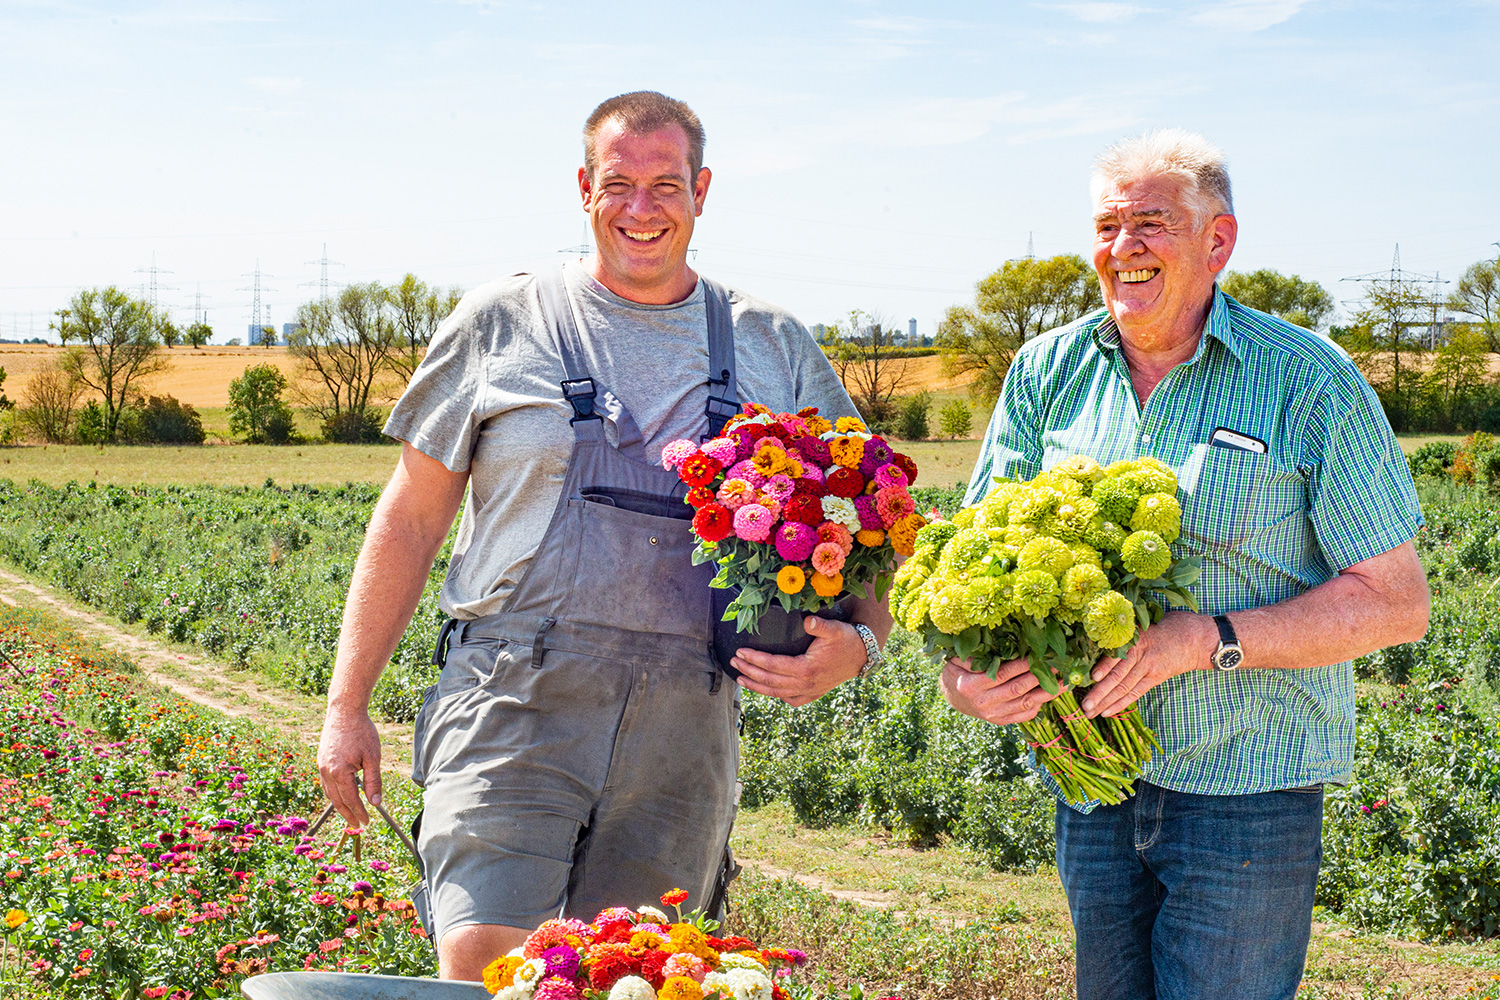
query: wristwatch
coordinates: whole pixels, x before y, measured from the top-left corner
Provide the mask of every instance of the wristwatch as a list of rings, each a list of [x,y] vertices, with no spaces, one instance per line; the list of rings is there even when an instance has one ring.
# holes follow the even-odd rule
[[[1220,641],[1218,647],[1211,657],[1212,664],[1218,671],[1231,671],[1237,669],[1244,657],[1243,650],[1238,640],[1232,625],[1225,614],[1212,617],[1219,633]]]
[[[872,630],[866,625],[854,622],[853,626],[863,642],[867,655],[867,659],[859,669],[856,678],[862,680],[883,661],[883,654]]]

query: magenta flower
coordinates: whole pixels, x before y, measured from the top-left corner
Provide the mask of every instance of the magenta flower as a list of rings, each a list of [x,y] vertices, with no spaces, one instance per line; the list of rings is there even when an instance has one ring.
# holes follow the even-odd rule
[[[809,558],[818,543],[818,532],[810,526],[796,521],[788,521],[779,526],[775,533],[775,542],[778,554],[787,562],[800,562]]]
[[[580,965],[579,954],[572,948],[565,945],[557,945],[543,951],[541,956],[545,963],[545,976],[559,976],[565,979],[571,980],[577,977]]]
[[[907,487],[909,483],[905,472],[899,467],[888,462],[875,471],[874,480],[878,489],[882,489],[890,487]]]
[[[744,540],[754,542],[763,542],[768,538],[774,517],[767,508],[757,503],[751,503],[740,507],[734,513],[734,528],[736,536]]]
[[[779,474],[769,477],[763,488],[764,492],[774,498],[779,502],[783,503],[793,494],[795,487],[791,478],[783,474]]]
[[[730,467],[725,473],[726,479],[736,478],[748,482],[752,488],[759,489],[766,481],[766,477],[748,460],[744,460]]]
[[[878,508],[876,498],[872,496],[859,496],[854,499],[854,504],[858,513],[860,529],[865,530],[883,530],[885,526],[882,521]]]

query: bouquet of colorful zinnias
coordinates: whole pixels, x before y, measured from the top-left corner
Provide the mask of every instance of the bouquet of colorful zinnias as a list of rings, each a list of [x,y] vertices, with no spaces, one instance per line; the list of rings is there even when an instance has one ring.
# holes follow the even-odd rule
[[[918,531],[926,525],[908,490],[917,473],[916,465],[851,416],[831,423],[810,406],[795,414],[775,413],[763,405],[750,402],[726,424],[720,436],[699,445],[687,440],[672,441],[662,451],[662,466],[676,470],[689,489],[685,500],[697,509],[691,527],[699,541],[693,564],[715,561],[720,568],[711,586],[740,589],[722,619],[736,621],[737,631],[752,631],[774,598],[785,611],[817,612],[848,592],[864,598],[868,584],[880,598],[890,585],[897,555],[911,555]]]
[[[1114,718],[1089,720],[1073,692],[1092,684],[1091,671],[1102,655],[1124,657],[1143,631],[1163,617],[1167,606],[1197,607],[1188,589],[1201,575],[1200,557],[1175,558],[1169,546],[1179,537],[1181,512],[1173,470],[1149,456],[1104,467],[1087,456],[1073,456],[1024,484],[1002,480],[979,504],[959,511],[952,521],[936,521],[919,532],[914,555],[897,572],[889,603],[898,622],[924,637],[928,653],[971,660],[971,669],[994,677],[1001,662],[1024,657],[1043,690],[1055,696],[1034,719],[1021,725],[1038,757],[1070,802],[1122,802],[1133,790],[1133,781],[1159,744],[1134,707]]]
[[[807,960],[804,952],[760,947],[744,936],[713,937],[718,923],[696,911],[684,918],[679,907],[689,893],[677,888],[661,896],[662,906],[671,906],[679,919],[672,921],[664,911],[648,906],[635,910],[618,906],[602,911],[591,924],[577,919],[549,919],[528,937],[522,947],[490,964],[483,972],[484,986],[503,1000],[785,1000],[790,997],[776,982]]]

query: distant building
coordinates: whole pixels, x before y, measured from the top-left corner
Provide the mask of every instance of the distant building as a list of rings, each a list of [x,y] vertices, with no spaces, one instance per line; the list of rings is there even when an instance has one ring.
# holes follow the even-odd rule
[[[292,337],[300,328],[299,324],[295,322],[289,322],[282,325],[282,344],[289,344]]]
[[[908,323],[907,345],[915,345],[918,341],[917,326],[917,322],[916,318],[909,318]]]

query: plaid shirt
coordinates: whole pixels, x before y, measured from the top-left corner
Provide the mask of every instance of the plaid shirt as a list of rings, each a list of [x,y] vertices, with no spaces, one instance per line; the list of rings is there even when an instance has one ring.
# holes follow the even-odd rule
[[[1132,387],[1117,325],[1102,310],[1023,345],[1007,376],[965,499],[970,505],[984,496],[996,475],[1024,480],[1074,454],[1088,454],[1104,464],[1150,454],[1177,471],[1184,516],[1174,554],[1203,556],[1203,576],[1192,589],[1203,613],[1214,614],[1273,604],[1325,583],[1339,571],[1412,540],[1422,520],[1408,466],[1371,389],[1343,351],[1330,341],[1238,303],[1218,289],[1194,357],[1167,373],[1142,408]],[[1146,766],[1145,779],[1165,788],[1199,794],[1245,794],[1348,779],[1353,760],[1355,693],[1350,662],[1315,669],[1190,670],[1143,695],[1138,707],[1165,749]],[[1265,454],[1209,444],[1219,428],[1260,440]]]

